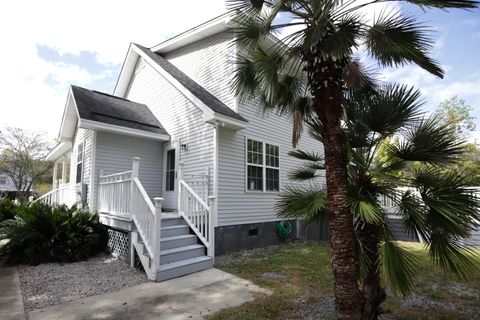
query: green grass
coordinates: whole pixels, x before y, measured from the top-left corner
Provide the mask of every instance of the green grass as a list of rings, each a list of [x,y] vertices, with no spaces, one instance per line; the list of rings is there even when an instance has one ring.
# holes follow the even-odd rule
[[[330,268],[330,249],[325,245],[311,243],[303,244],[285,245],[274,251],[245,258],[240,255],[233,259],[233,263],[220,269],[249,280],[262,287],[269,289],[273,292],[271,296],[265,297],[260,297],[254,301],[240,306],[223,310],[209,317],[210,320],[257,319],[301,319],[297,311],[305,305],[297,303],[300,298],[307,303],[313,303],[323,298],[331,298],[333,294],[333,280]],[[419,308],[405,307],[403,299],[389,296],[384,306],[385,311],[396,315],[398,319],[468,319],[468,315],[463,315],[458,310],[470,309],[475,314],[480,313],[480,271],[474,272],[468,280],[457,279],[447,275],[432,265],[423,247],[418,244],[406,244],[410,249],[418,253],[421,263],[421,269],[418,275],[415,293],[436,303],[432,306]],[[333,314],[325,315],[325,319],[336,319]],[[454,309],[443,308],[443,305],[454,305]],[[480,254],[478,260],[480,266]]]

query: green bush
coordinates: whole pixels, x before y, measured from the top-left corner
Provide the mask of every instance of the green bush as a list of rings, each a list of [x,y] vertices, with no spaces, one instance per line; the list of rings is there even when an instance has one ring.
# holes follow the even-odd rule
[[[34,203],[29,206],[20,206],[15,218],[1,223],[0,228],[0,238],[9,239],[8,243],[0,249],[0,259],[4,262],[10,264],[25,263],[35,265],[46,262],[71,262],[85,259],[101,251],[105,250],[107,237],[106,229],[99,221],[97,215],[78,209],[74,206],[70,209],[66,206],[51,206],[40,203]]]
[[[17,212],[18,207],[11,199],[7,198],[3,199],[0,199],[0,222],[1,222],[8,219],[13,219],[15,216]]]

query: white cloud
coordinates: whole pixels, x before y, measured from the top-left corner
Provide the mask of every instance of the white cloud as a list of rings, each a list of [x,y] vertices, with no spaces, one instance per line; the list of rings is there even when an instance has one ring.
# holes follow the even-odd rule
[[[152,46],[176,34],[225,12],[224,0],[210,0],[206,1],[186,0],[175,2],[160,0],[149,1],[145,0],[130,1],[122,0],[87,0],[74,2],[70,1],[50,0],[41,1],[29,0],[26,1],[5,1],[0,4],[0,10],[3,14],[0,20],[0,30],[2,30],[2,46],[0,52],[0,61],[2,96],[0,107],[0,126],[16,126],[38,130],[46,130],[50,137],[55,137],[58,131],[69,83],[74,83],[87,86],[93,82],[107,76],[112,71],[108,68],[122,63],[130,42],[137,42],[146,46]],[[95,52],[98,61],[106,66],[105,70],[95,75],[77,65],[42,60],[37,55],[37,44],[49,46],[63,53],[78,54],[83,51]]]

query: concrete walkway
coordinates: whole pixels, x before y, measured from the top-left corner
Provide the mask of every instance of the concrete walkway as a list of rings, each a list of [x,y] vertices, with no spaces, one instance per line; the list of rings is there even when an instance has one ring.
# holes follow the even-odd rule
[[[206,315],[228,307],[236,306],[272,293],[267,290],[260,288],[245,280],[216,269],[209,269],[204,271],[159,283],[150,282],[103,295],[93,296],[67,304],[34,311],[28,313],[28,320],[85,320],[90,319],[115,320],[132,319],[139,320],[146,319],[151,320],[160,319],[165,320],[202,319]]]
[[[0,267],[0,319],[5,320],[26,320],[24,310],[23,299],[20,286],[20,282],[17,270],[15,267]]]

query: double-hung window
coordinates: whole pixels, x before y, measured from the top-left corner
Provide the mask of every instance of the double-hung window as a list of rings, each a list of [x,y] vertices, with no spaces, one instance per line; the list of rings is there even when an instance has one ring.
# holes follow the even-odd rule
[[[84,151],[83,153],[84,147],[83,142],[79,144],[77,148],[77,156],[76,175],[76,183],[80,183],[82,180],[82,175],[83,163]]]
[[[247,164],[246,168],[247,182],[246,190],[250,191],[279,191],[279,147],[275,145],[262,142],[251,139],[247,139],[246,154]]]

